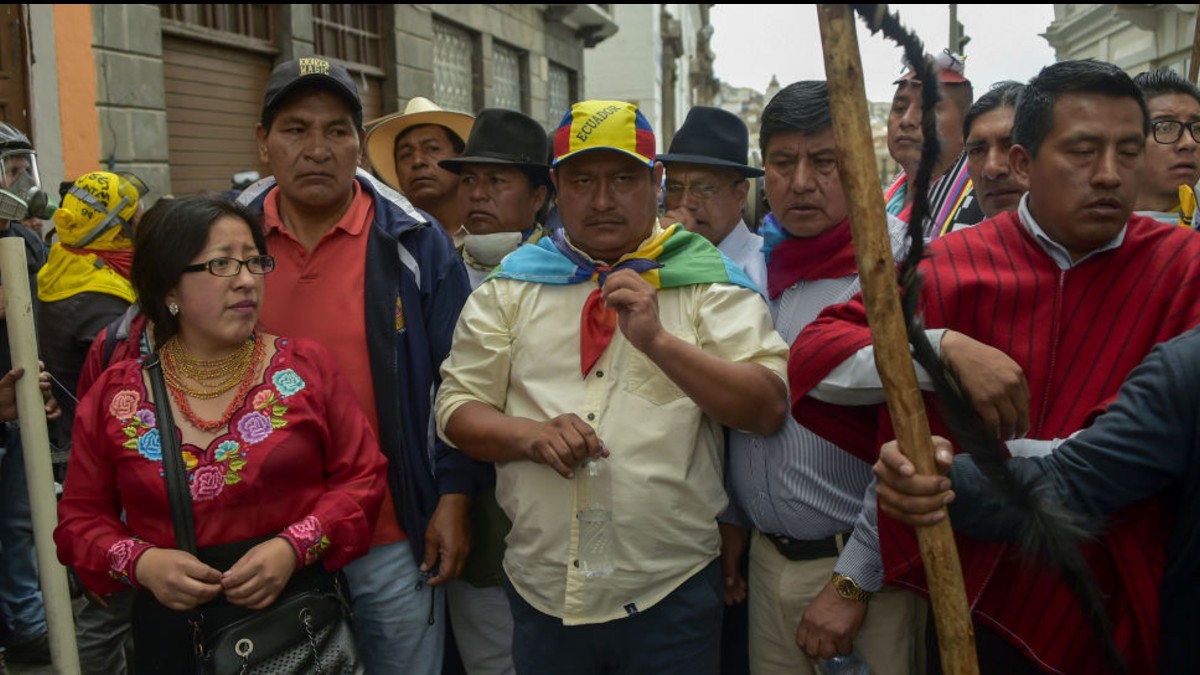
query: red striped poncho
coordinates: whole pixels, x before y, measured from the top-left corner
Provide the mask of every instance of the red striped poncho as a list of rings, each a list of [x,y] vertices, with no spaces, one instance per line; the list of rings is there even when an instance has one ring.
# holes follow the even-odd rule
[[[927,328],[949,328],[1004,351],[1022,367],[1031,391],[1030,439],[1064,438],[1083,426],[1113,398],[1126,376],[1154,346],[1200,323],[1200,235],[1133,215],[1121,247],[1095,255],[1063,272],[1021,224],[1012,211],[933,242],[921,267],[925,281],[921,299]],[[1058,576],[1018,560],[1011,546],[957,537],[969,600],[976,620],[989,624],[1049,672],[1104,673],[1097,642],[1072,595]],[[1169,517],[1157,499],[1116,514],[1101,538],[1087,547],[1087,558],[1106,596],[1118,643],[1134,672],[1158,672],[1158,596]],[[789,376],[794,415],[802,424],[860,458],[874,462],[881,442],[893,437],[885,406],[837,407],[805,396],[826,374],[871,341],[860,296],[845,304],[829,307],[798,336],[791,349]],[[927,593],[914,532],[880,512],[880,538],[887,582]],[[934,433],[948,434],[926,396]]]

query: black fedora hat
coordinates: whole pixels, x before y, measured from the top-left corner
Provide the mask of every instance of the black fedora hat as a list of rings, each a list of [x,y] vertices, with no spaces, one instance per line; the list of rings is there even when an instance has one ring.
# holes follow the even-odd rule
[[[517,111],[493,108],[480,111],[476,118],[462,156],[440,161],[438,166],[454,173],[461,173],[463,164],[499,164],[519,167],[527,172],[533,179],[549,184],[547,132],[535,119]]]
[[[720,108],[704,106],[694,106],[689,112],[683,124],[672,138],[668,153],[659,155],[657,159],[665,164],[682,163],[706,165],[736,170],[746,177],[758,177],[764,175],[764,171],[746,165],[749,148],[749,133],[745,123],[737,116]]]

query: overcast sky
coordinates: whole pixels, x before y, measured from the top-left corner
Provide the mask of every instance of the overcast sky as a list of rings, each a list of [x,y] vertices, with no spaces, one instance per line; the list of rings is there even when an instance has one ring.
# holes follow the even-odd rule
[[[805,79],[825,79],[815,5],[749,5],[717,4],[712,10],[714,66],[716,77],[734,86],[764,91],[774,73],[782,85]],[[1053,19],[1053,5],[958,5],[958,18],[971,40],[965,49],[967,57],[966,75],[974,83],[977,96],[993,82],[1008,79],[1026,81],[1054,59],[1054,51],[1041,36]],[[901,50],[881,35],[870,36],[859,19],[857,23],[868,97],[872,101],[890,101],[894,90],[892,83],[901,72]],[[948,45],[949,15],[948,6],[895,4],[888,7],[899,12],[902,22],[920,36],[929,52],[939,52]]]

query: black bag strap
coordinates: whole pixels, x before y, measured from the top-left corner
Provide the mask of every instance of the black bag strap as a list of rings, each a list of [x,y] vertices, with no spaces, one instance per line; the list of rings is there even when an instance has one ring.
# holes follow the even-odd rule
[[[110,364],[114,352],[119,340],[118,335],[122,323],[124,319],[124,314],[117,316],[106,328],[103,347],[102,360],[102,369],[106,369]]]
[[[193,508],[189,485],[181,455],[181,451],[159,356],[155,354],[148,358],[144,366],[149,378],[156,406],[156,418],[160,436],[160,443],[168,503],[175,532],[177,549],[196,555],[197,551]]]

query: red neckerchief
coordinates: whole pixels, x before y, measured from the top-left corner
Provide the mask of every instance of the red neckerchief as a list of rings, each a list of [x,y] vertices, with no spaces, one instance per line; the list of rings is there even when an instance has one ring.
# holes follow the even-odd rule
[[[788,237],[772,250],[767,268],[769,296],[773,299],[777,297],[785,290],[801,280],[810,280],[838,278],[857,273],[849,219],[847,218],[829,230],[811,238]]]
[[[126,279],[130,279],[133,256],[133,249],[113,250],[98,250],[74,247],[63,244],[65,250],[78,255],[94,254],[109,267]]]

